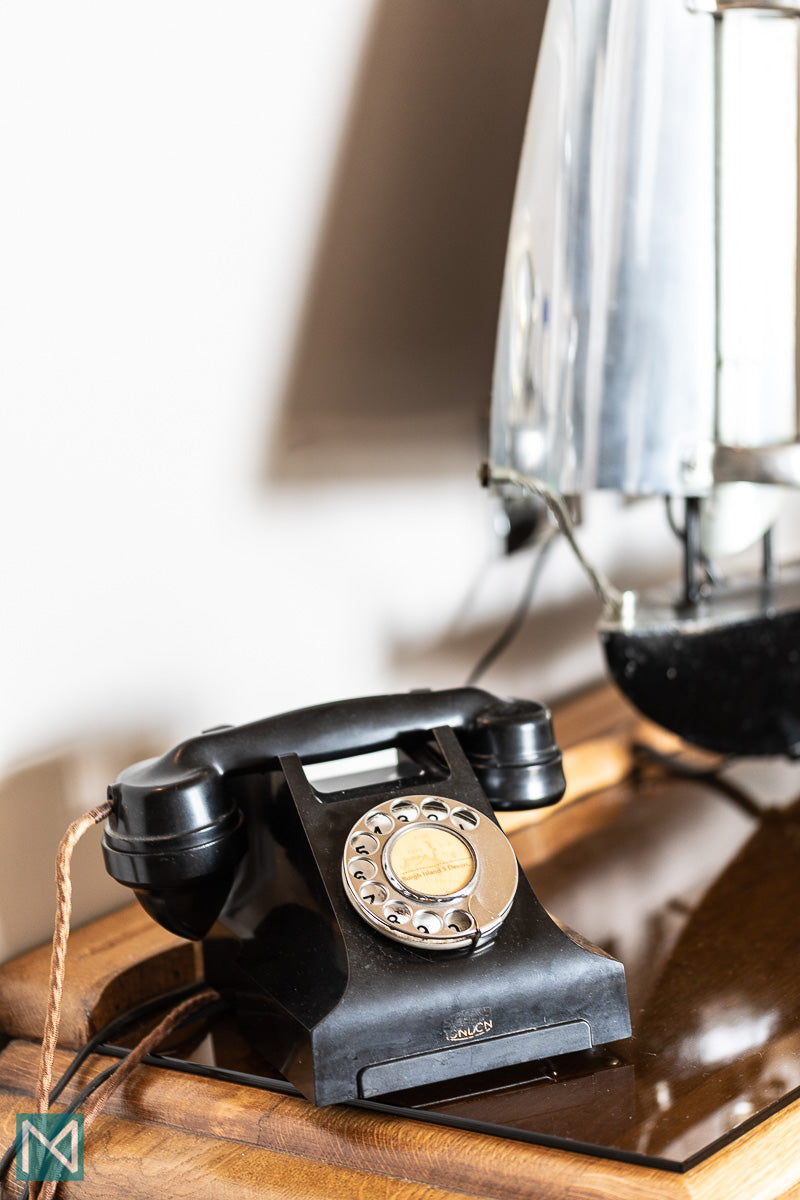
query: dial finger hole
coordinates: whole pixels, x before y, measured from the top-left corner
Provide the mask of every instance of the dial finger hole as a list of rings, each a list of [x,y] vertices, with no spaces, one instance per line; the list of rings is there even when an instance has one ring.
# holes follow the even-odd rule
[[[476,828],[478,824],[478,814],[470,810],[461,808],[453,811],[451,819],[456,828],[462,831],[469,831]]]
[[[376,883],[363,883],[360,889],[360,898],[367,904],[373,906],[384,903],[388,897],[387,889],[380,884]]]
[[[422,813],[428,820],[435,821],[440,821],[447,817],[449,810],[447,805],[442,801],[438,799],[429,799],[422,804]]]
[[[397,901],[386,904],[383,910],[383,914],[387,921],[392,924],[407,924],[411,918],[412,913],[410,907],[403,903]]]
[[[391,808],[391,812],[397,821],[406,823],[417,819],[419,812],[417,806],[408,800],[403,799],[394,803]]]
[[[378,847],[378,843],[375,837],[370,834],[362,832],[357,832],[350,840],[350,845],[353,851],[360,855],[368,855],[374,853]]]
[[[469,913],[463,910],[452,910],[446,914],[444,922],[446,930],[452,933],[462,933],[467,931],[472,924],[472,919]]]
[[[424,935],[430,935],[438,933],[442,928],[442,920],[440,916],[431,911],[418,911],[414,916],[413,923],[418,932]]]
[[[357,881],[364,882],[374,879],[377,873],[377,867],[369,858],[363,857],[357,857],[349,860],[348,865],[348,872],[353,879]]]
[[[384,835],[392,830],[394,822],[388,814],[378,812],[370,815],[365,821],[365,823],[370,832],[377,835]]]

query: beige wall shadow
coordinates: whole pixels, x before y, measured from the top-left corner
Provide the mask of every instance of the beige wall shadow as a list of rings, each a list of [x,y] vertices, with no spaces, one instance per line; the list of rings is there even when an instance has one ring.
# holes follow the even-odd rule
[[[405,476],[473,466],[481,455],[481,419],[488,411],[494,345],[506,242],[518,162],[546,2],[539,0],[381,0],[369,30],[309,284],[280,414],[264,469],[270,483],[300,481],[310,476]]]

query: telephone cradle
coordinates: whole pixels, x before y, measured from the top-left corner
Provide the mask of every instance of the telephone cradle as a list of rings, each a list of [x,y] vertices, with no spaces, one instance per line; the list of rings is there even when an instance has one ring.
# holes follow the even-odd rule
[[[539,903],[492,811],[553,804],[563,795],[564,777],[548,711],[534,702],[499,699],[478,688],[462,688],[358,699],[302,709],[248,725],[213,730],[122,773],[108,791],[113,807],[102,842],[107,869],[115,879],[133,888],[144,908],[165,927],[190,938],[204,938],[218,919],[239,951],[233,986],[239,1019],[253,1043],[307,1098],[320,1105],[371,1097],[587,1049],[631,1034],[623,964],[554,921]],[[304,766],[391,747],[397,749],[397,767],[324,785],[309,781]],[[215,940],[208,939],[210,977]]]

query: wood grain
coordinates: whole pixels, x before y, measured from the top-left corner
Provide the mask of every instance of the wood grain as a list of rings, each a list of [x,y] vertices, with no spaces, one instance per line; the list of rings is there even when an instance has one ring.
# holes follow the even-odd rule
[[[467,1200],[467,1195],[403,1179],[382,1178],[371,1173],[304,1160],[230,1140],[211,1139],[182,1131],[167,1130],[118,1117],[99,1117],[91,1132],[92,1145],[85,1159],[85,1180],[62,1186],[57,1194],[87,1200],[162,1200],[163,1196],[179,1200],[285,1200],[289,1197],[323,1197],[327,1200],[373,1200]],[[9,1194],[20,1196],[22,1185],[10,1186]]]
[[[128,1086],[115,1096],[88,1136],[85,1183],[70,1185],[70,1196],[193,1197],[263,1196],[302,1197],[386,1196],[404,1200],[454,1200],[466,1196],[498,1200],[594,1200],[653,1200],[657,1197],[693,1200],[775,1200],[800,1194],[800,1167],[796,1152],[800,1130],[800,1104],[789,1107],[696,1168],[682,1175],[412,1121],[341,1106],[317,1110],[302,1100],[219,1081],[142,1067]],[[5,1145],[13,1136],[14,1114],[32,1094],[36,1060],[35,1046],[17,1041],[0,1054],[0,1136]],[[74,1084],[75,1091],[109,1061],[95,1056],[87,1063]],[[57,1071],[64,1068],[70,1056],[58,1053]]]
[[[92,1197],[98,1195],[226,1197],[233,1194],[276,1196],[392,1196],[409,1200],[474,1196],[495,1200],[606,1200],[673,1200],[773,1200],[800,1194],[800,1103],[790,1106],[689,1172],[680,1174],[532,1145],[341,1106],[317,1110],[303,1100],[217,1080],[189,1076],[145,1066],[109,1103],[108,1109],[91,1131],[86,1151],[86,1183],[70,1185],[70,1195]],[[4,1145],[13,1137],[14,1114],[32,1094],[37,1056],[34,1045],[14,1041],[0,1056],[0,1136]],[[93,1056],[64,1095],[66,1102],[109,1060]],[[55,1070],[62,1071],[71,1056],[59,1051]]]
[[[112,1097],[107,1112],[92,1129],[86,1153],[86,1183],[69,1185],[73,1196],[99,1196],[98,1180],[108,1181],[111,1163],[116,1186],[107,1196],[191,1195],[198,1198],[230,1195],[256,1177],[263,1195],[337,1197],[341,1195],[409,1198],[477,1196],[501,1200],[599,1200],[612,1195],[619,1200],[638,1200],[657,1195],[667,1199],[691,1196],[684,1176],[438,1126],[344,1106],[316,1109],[302,1100],[215,1080],[177,1074],[144,1066],[130,1084]],[[13,1136],[13,1112],[32,1091],[37,1056],[31,1044],[12,1042],[0,1056],[0,1131],[4,1144]],[[90,1059],[74,1084],[77,1091],[107,1060]],[[197,1172],[190,1192],[182,1190],[185,1171]],[[60,1051],[55,1072],[63,1070],[70,1057]],[[114,1130],[116,1117],[127,1142]],[[157,1182],[161,1190],[141,1190]]]
[[[780,1200],[786,1197],[800,1197],[800,1102],[796,1102],[741,1136],[732,1143],[684,1175],[692,1200]]]
[[[148,999],[176,989],[199,978],[199,960],[195,946],[171,934],[157,925],[135,904],[70,933],[59,1045],[75,1048],[84,1044],[90,1035],[120,1013]],[[43,980],[47,979],[50,956],[49,943],[0,967],[0,1030],[9,1037],[41,1039],[47,998]]]

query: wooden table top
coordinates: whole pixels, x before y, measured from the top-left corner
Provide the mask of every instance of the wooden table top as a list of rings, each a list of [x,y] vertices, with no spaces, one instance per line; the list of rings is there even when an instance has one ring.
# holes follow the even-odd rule
[[[87,1138],[85,1181],[61,1187],[72,1196],[270,1196],[513,1197],[739,1197],[756,1200],[800,1195],[800,1057],[800,914],[797,866],[800,848],[800,768],[784,763],[742,763],[723,772],[723,781],[676,777],[653,765],[631,777],[636,737],[674,750],[604,688],[555,714],[571,789],[556,809],[506,819],[515,850],[540,899],[557,919],[616,954],[626,965],[634,1033],[626,1042],[462,1085],[450,1084],[395,1098],[402,1108],[313,1107],[299,1097],[225,1078],[181,1074],[145,1064],[113,1098]],[[134,906],[73,934],[57,1071],[70,1060],[71,1051],[114,1014],[199,975],[198,950],[164,932]],[[33,1093],[49,950],[44,947],[0,969],[0,1025],[7,1041],[0,1053],[0,1137],[13,1139],[15,1112],[25,1110]],[[229,1022],[219,1021],[209,1037],[204,1029],[175,1052],[241,1072],[269,1072]],[[108,1059],[93,1055],[63,1097],[67,1101]]]

